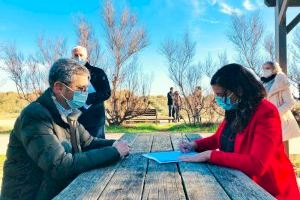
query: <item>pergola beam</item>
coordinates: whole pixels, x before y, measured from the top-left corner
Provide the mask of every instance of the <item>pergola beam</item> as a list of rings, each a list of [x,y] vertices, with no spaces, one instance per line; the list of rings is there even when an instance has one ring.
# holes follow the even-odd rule
[[[283,72],[287,74],[287,50],[286,52],[287,46],[287,37],[286,16],[285,18],[286,10],[283,4],[287,0],[276,0],[275,15],[275,50],[276,60],[282,68]],[[283,11],[284,11],[283,14],[282,18],[280,20],[280,13]],[[282,7],[284,9],[282,11]]]
[[[287,26],[287,33],[289,33],[300,21],[300,13],[298,13],[298,14]]]
[[[287,5],[289,7],[298,7],[300,4],[299,0],[288,0]],[[276,7],[276,0],[264,0],[265,5],[269,7]]]
[[[286,17],[285,14],[286,16],[287,4],[287,0],[283,0],[280,10],[279,17],[279,23],[281,24],[283,20],[284,17]]]

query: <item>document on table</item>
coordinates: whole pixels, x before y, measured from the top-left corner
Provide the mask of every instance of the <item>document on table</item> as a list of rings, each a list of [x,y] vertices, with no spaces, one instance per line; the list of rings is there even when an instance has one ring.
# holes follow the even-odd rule
[[[181,153],[183,152],[177,151],[170,151],[166,152],[155,152],[151,153],[143,154],[143,156],[149,159],[155,160],[156,162],[161,163],[168,163],[181,162],[181,160],[179,158],[182,156],[192,156],[197,154],[197,152]]]

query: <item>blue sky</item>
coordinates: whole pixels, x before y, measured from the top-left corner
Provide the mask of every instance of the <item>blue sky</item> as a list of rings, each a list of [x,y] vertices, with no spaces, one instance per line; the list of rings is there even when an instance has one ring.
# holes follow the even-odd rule
[[[231,60],[236,56],[232,46],[228,41],[226,34],[231,15],[235,14],[242,15],[247,15],[258,10],[261,12],[267,32],[274,33],[274,9],[266,7],[263,3],[263,0],[114,0],[114,4],[119,11],[125,5],[138,16],[139,23],[144,26],[149,36],[149,46],[139,56],[144,73],[153,73],[152,88],[151,94],[165,94],[173,83],[168,79],[167,67],[164,58],[160,55],[158,50],[161,43],[165,38],[180,38],[187,30],[194,40],[198,42],[195,63],[204,58],[209,53],[213,55],[226,50]],[[101,24],[102,22],[100,12],[102,7],[103,1],[99,0],[50,0],[0,0],[0,43],[11,42],[15,42],[20,49],[24,52],[31,53],[35,51],[37,37],[42,34],[47,38],[65,37],[69,48],[75,45],[76,40],[74,29],[75,18],[80,14],[84,15],[86,18],[94,27],[96,35],[104,46],[104,36]],[[1,72],[0,79],[1,84],[0,91],[15,90],[12,84],[8,79],[7,75]],[[289,22],[300,10],[299,8],[289,9],[287,18]]]

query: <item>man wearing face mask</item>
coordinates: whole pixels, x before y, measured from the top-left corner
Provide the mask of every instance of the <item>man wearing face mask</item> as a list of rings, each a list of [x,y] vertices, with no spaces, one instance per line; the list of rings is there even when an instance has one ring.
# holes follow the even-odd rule
[[[1,199],[20,199],[24,200],[41,199],[51,199],[63,189],[80,173],[93,169],[109,165],[121,159],[129,154],[129,148],[126,141],[120,141],[108,140],[92,137],[77,120],[81,113],[78,109],[85,104],[87,97],[87,89],[89,81],[89,73],[88,69],[72,59],[60,59],[52,65],[49,75],[49,87],[38,99],[27,106],[21,113],[17,119],[13,130],[10,136],[4,169],[3,179],[1,193]]]
[[[286,154],[289,155],[289,144],[288,140],[300,136],[300,130],[298,125],[291,111],[292,108],[295,103],[292,94],[287,76],[282,72],[281,68],[278,63],[273,62],[269,61],[262,66],[263,70],[263,77],[260,78],[267,92],[267,99],[271,102],[277,107],[280,114],[282,127],[282,139],[284,142]]]
[[[90,83],[88,89],[88,97],[85,105],[80,110],[84,113],[80,116],[79,121],[91,135],[101,138],[105,139],[105,112],[104,101],[108,99],[111,95],[111,91],[109,83],[107,76],[103,70],[99,68],[92,66],[88,61],[88,57],[86,48],[81,46],[75,46],[72,51],[72,55],[73,59],[77,60],[80,64],[84,65],[89,71],[91,75]]]

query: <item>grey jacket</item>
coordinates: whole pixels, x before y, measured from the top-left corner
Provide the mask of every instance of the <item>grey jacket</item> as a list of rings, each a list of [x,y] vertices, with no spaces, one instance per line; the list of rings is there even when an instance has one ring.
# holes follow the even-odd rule
[[[51,199],[63,189],[79,174],[88,170],[112,164],[120,159],[120,155],[115,147],[112,147],[114,140],[105,140],[92,137],[77,120],[81,113],[74,113],[68,116],[67,121],[64,121],[58,111],[51,97],[51,89],[47,89],[44,94],[35,101],[27,106],[21,113],[16,122],[10,137],[4,168],[3,180],[1,192],[1,199],[20,199],[24,200],[43,199]]]

